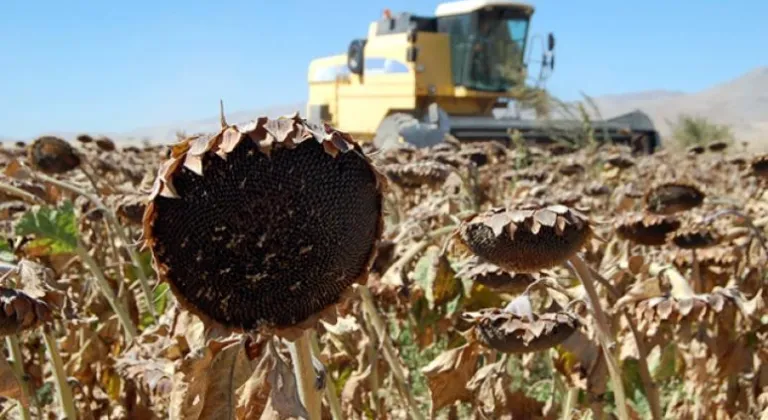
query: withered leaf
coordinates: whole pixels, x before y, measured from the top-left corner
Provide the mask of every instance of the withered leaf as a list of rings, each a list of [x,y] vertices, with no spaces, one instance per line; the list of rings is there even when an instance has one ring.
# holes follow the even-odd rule
[[[274,368],[267,374],[267,380],[271,388],[267,408],[264,413],[271,412],[278,414],[278,419],[301,418],[308,418],[308,414],[301,401],[295,376],[291,367],[278,355],[274,351],[270,350],[275,363]]]
[[[365,394],[371,390],[369,385],[371,376],[373,369],[371,364],[367,364],[364,369],[352,373],[345,383],[341,393],[341,403],[346,415],[350,416],[354,414],[358,414],[363,411],[366,405],[365,398]]]
[[[466,387],[472,392],[475,398],[475,410],[480,412],[485,418],[502,420],[539,419],[543,416],[543,403],[527,396],[522,390],[512,391],[512,378],[506,370],[503,358],[501,361],[487,365],[477,371]]]
[[[564,340],[558,350],[558,357],[554,363],[557,370],[565,376],[567,382],[572,386],[587,390],[592,394],[599,395],[605,392],[608,378],[608,370],[598,344],[591,340],[582,331],[577,331]]]
[[[274,365],[274,360],[269,352],[265,352],[259,361],[248,380],[239,387],[236,392],[237,398],[236,418],[243,420],[257,418],[266,410],[267,404],[271,390],[270,382],[267,379],[269,373]]]
[[[214,419],[229,420],[235,417],[235,412],[238,401],[236,392],[244,383],[248,381],[257,363],[249,360],[242,341],[228,345],[216,354],[207,373],[210,377],[205,396],[205,402],[200,417],[202,419]]]
[[[648,299],[654,297],[662,296],[662,291],[658,278],[650,278],[633,285],[622,297],[617,300],[615,307],[617,311],[626,305],[642,300]]]
[[[0,396],[7,398],[14,399],[20,402],[25,407],[29,407],[29,401],[22,391],[22,385],[18,380],[4,354],[0,351]]]
[[[439,254],[433,262],[432,269],[433,276],[432,285],[432,293],[434,305],[441,305],[454,299],[460,295],[463,290],[463,286],[450,264],[450,262],[445,254]]]
[[[23,259],[18,263],[19,277],[17,287],[32,297],[43,300],[54,308],[61,308],[64,303],[66,288],[56,283],[53,270],[41,265],[25,259]]]
[[[421,370],[427,379],[431,401],[431,411],[433,415],[441,409],[458,401],[471,401],[472,394],[465,386],[476,372],[479,355],[479,348],[477,344],[471,342],[460,347],[448,350],[441,354]]]
[[[187,356],[180,360],[173,376],[173,389],[171,393],[170,414],[171,418],[200,419],[205,414],[211,414],[210,404],[218,407],[221,402],[220,395],[216,396],[218,387],[222,386],[222,377],[225,377],[224,382],[229,383],[233,354],[241,353],[242,343],[236,340],[225,342],[211,340],[206,346],[190,352]],[[230,409],[224,411],[225,414],[234,409],[234,403]],[[250,375],[250,370],[245,374]],[[230,361],[228,366],[226,361]]]

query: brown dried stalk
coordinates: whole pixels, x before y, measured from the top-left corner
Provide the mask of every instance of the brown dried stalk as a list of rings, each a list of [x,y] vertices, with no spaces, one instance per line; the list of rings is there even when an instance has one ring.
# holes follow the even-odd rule
[[[419,407],[410,390],[410,386],[407,382],[399,358],[396,353],[385,324],[378,313],[372,296],[367,286],[355,285],[362,299],[363,308],[381,343],[383,348],[383,354],[389,365],[399,391],[401,395],[405,400],[409,408],[409,413],[412,419],[417,420],[424,420],[423,414],[419,411]]]

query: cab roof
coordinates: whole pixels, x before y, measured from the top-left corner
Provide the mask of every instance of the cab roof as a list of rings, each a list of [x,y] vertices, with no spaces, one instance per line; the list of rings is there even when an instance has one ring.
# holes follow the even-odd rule
[[[439,4],[435,11],[435,17],[441,17],[468,13],[487,7],[513,7],[525,9],[529,15],[533,12],[533,6],[528,4],[509,0],[460,0],[462,1],[457,1]]]

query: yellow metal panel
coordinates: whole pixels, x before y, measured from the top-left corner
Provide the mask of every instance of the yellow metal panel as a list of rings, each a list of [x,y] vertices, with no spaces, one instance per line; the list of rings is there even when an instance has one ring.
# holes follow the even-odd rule
[[[334,119],[336,125],[341,129],[365,137],[373,136],[383,118],[393,110],[412,110],[416,105],[416,75],[413,63],[406,62],[406,51],[409,44],[405,33],[370,37],[365,47],[365,70],[362,77],[354,75],[350,78],[348,84],[339,84],[336,97],[337,103]]]
[[[418,53],[416,65],[416,89],[419,96],[429,96],[431,87],[435,96],[452,96],[454,93],[454,89],[451,70],[451,58],[449,38],[447,34],[420,32],[417,37],[416,46],[418,49]]]
[[[340,86],[338,101],[339,110],[337,124],[341,129],[355,133],[374,134],[380,122],[392,110],[412,110],[416,105],[416,98],[414,94],[413,74],[397,74],[395,75],[380,75],[364,77],[364,84],[352,84],[345,86]]]

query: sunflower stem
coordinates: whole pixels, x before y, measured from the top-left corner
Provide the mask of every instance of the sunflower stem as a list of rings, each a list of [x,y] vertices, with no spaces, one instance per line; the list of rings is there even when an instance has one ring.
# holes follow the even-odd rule
[[[575,387],[570,387],[565,397],[561,415],[561,420],[569,420],[572,418],[572,414],[577,402],[579,394],[579,389]]]
[[[374,341],[371,341],[366,347],[366,351],[369,363],[371,367],[370,386],[372,401],[375,411],[379,413],[382,408],[379,396],[379,388],[380,380],[378,372],[378,352]],[[370,331],[371,336],[373,336],[373,331]]]
[[[342,420],[343,418],[341,407],[338,395],[336,393],[336,388],[334,383],[331,379],[325,381],[325,393],[332,417],[335,420]],[[316,331],[312,330],[310,337],[310,344],[314,355],[319,358],[321,352],[318,341]]]
[[[89,269],[94,276],[99,287],[113,310],[117,315],[125,331],[127,341],[130,342],[138,335],[137,330],[130,317],[128,312],[117,299],[103,272],[94,259],[88,253],[82,244],[78,242],[76,253],[82,261]]]
[[[321,420],[322,410],[321,400],[322,400],[320,392],[315,386],[315,374],[312,362],[311,343],[310,337],[311,331],[306,329],[297,340],[289,343],[289,348],[301,400],[309,416],[307,420]]]
[[[661,420],[662,416],[662,408],[658,391],[658,388],[651,375],[649,366],[647,361],[648,355],[646,347],[634,322],[625,309],[622,312],[634,337],[638,353],[638,358],[639,372],[650,408],[651,414],[653,420]]]
[[[703,279],[700,273],[700,267],[697,254],[696,249],[692,249],[692,278],[696,292],[697,293],[705,293],[705,287]]]
[[[28,403],[26,404],[20,400],[18,405],[22,419],[27,420],[31,419],[31,415],[28,404],[34,396],[30,391],[29,387],[29,383],[25,378],[23,366],[22,350],[19,344],[18,336],[14,334],[6,337],[6,341],[12,361],[10,365],[13,373],[19,383],[21,388],[22,398]],[[0,357],[4,357],[4,355],[0,353]]]
[[[67,420],[74,420],[78,418],[75,408],[73,395],[66,376],[62,359],[58,350],[57,344],[47,327],[44,327],[42,332],[46,347],[50,360],[57,388],[57,392],[62,411],[63,411]]]
[[[4,183],[0,182],[0,191],[10,195],[17,196],[25,201],[30,202],[34,204],[45,204],[44,200],[28,192],[16,187],[9,184]]]
[[[599,297],[592,277],[588,266],[578,254],[574,254],[568,261],[574,270],[579,279],[582,283],[589,298],[589,302],[597,325],[597,335],[601,344],[613,387],[617,410],[619,419],[624,420],[629,420],[625,391],[623,385],[621,369],[613,353],[615,345],[612,333],[608,323],[607,318],[601,306]]]
[[[399,391],[408,405],[409,413],[414,420],[424,420],[423,414],[419,411],[419,407],[410,390],[410,386],[407,382],[401,364],[392,344],[385,324],[379,315],[371,294],[367,287],[363,285],[356,286],[362,299],[363,308],[379,339],[382,345],[383,351],[383,355],[389,365]]]
[[[660,420],[662,417],[662,412],[658,388],[652,378],[647,360],[648,354],[645,344],[633,320],[625,308],[622,313],[633,335],[636,345],[638,353],[638,368],[646,395],[651,410],[652,420]],[[618,299],[622,296],[611,283],[595,270],[589,267],[592,277],[606,289],[613,299]]]

